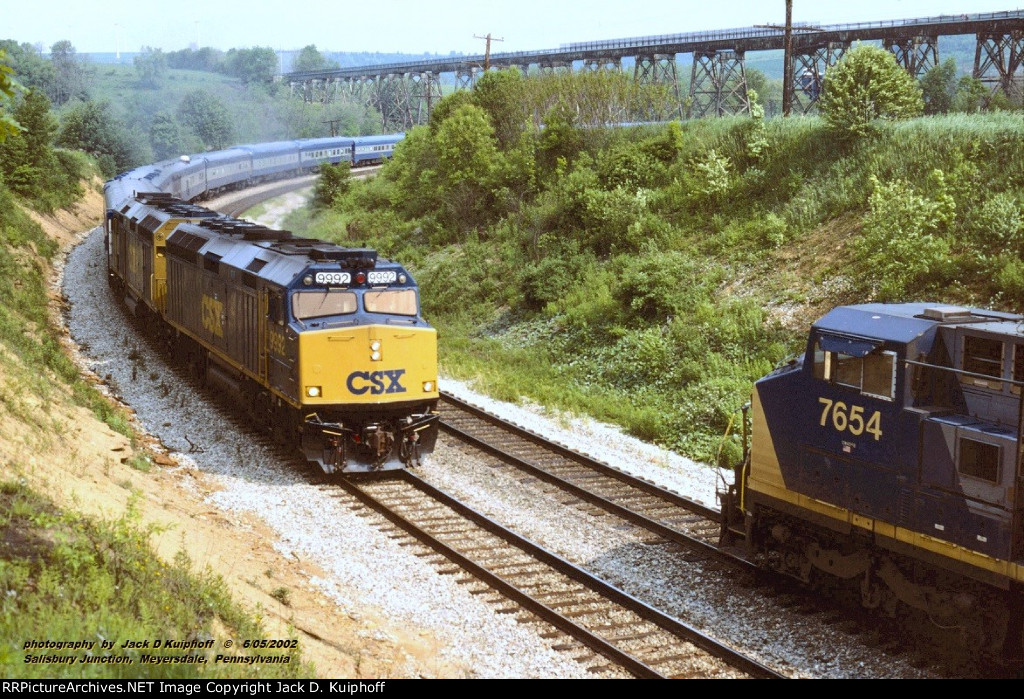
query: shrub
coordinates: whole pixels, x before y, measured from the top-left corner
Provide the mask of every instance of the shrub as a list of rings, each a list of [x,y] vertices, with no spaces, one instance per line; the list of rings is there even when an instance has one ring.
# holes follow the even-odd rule
[[[865,136],[876,119],[902,119],[920,115],[923,109],[921,89],[913,77],[898,65],[892,53],[876,46],[862,45],[851,50],[825,75],[819,107],[827,123],[836,131],[847,136]]]
[[[854,251],[864,270],[877,285],[879,294],[883,300],[899,300],[916,288],[926,275],[941,271],[948,259],[949,243],[938,234],[940,228],[949,221],[948,202],[932,200],[923,196],[907,183],[899,180],[885,184],[872,177],[874,188],[870,198],[870,213],[866,219],[862,238],[854,243]]]

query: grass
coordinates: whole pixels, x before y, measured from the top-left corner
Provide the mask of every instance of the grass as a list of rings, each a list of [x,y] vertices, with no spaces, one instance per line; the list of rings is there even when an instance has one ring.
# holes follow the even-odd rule
[[[232,602],[223,581],[209,573],[196,574],[188,557],[181,551],[170,564],[160,560],[152,551],[148,542],[153,530],[139,527],[137,513],[131,506],[123,517],[113,522],[96,521],[57,509],[52,503],[17,482],[0,483],[0,639],[0,667],[5,678],[107,678],[112,679],[235,678],[310,677],[312,668],[296,654],[288,664],[225,665],[214,662],[217,653],[236,654],[225,650],[225,640],[263,638],[259,623]],[[202,648],[122,649],[124,641],[151,639],[194,642]],[[92,647],[79,650],[25,649],[31,641],[73,641],[92,642]],[[203,656],[206,664],[147,664],[142,661],[146,653],[166,657]],[[75,662],[30,662],[25,659],[42,654]],[[108,656],[131,662],[92,664],[88,660]],[[103,650],[103,641],[114,646]]]

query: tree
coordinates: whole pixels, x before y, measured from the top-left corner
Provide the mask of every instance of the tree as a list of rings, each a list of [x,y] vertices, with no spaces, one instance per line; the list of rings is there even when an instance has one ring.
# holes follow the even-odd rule
[[[133,62],[142,84],[147,87],[156,88],[161,78],[166,74],[167,66],[167,58],[159,48],[155,49],[147,46],[142,48],[142,53],[134,57]]]
[[[139,136],[125,128],[113,114],[109,103],[88,101],[75,106],[65,113],[56,140],[57,145],[86,152],[96,158],[104,175],[109,177],[147,161],[152,155]]]
[[[197,136],[186,133],[172,113],[164,111],[153,116],[149,129],[149,139],[154,151],[155,156],[159,159],[172,158],[184,154],[202,150],[202,143]]]
[[[40,90],[31,90],[21,99],[13,114],[21,128],[0,144],[0,172],[6,185],[19,195],[34,200],[36,208],[49,210],[62,204],[78,191],[77,180],[80,174],[77,167],[68,165],[75,161],[59,157],[53,148],[53,141],[57,128],[56,121],[50,112],[50,101]]]
[[[8,63],[18,77],[18,82],[26,88],[40,90],[48,95],[52,94],[56,78],[56,74],[53,64],[49,61],[42,58],[39,51],[33,45],[26,43],[19,44],[12,40],[2,40],[0,44],[0,51],[6,52]]]
[[[84,100],[88,99],[86,87],[86,77],[84,68],[76,55],[76,50],[69,40],[63,40],[51,45],[51,62],[55,71],[55,83],[50,97],[55,105],[63,105],[73,98],[77,97]]]
[[[916,81],[898,65],[890,52],[876,46],[861,45],[847,52],[841,60],[825,74],[819,108],[829,126],[846,136],[865,136],[876,119],[903,119],[921,115],[923,108],[922,92]]]
[[[515,68],[510,68],[503,70],[486,72],[477,82],[472,94],[473,102],[486,111],[494,128],[501,150],[508,150],[516,145],[525,128],[528,114],[525,96],[526,91],[525,80],[520,70]]]
[[[537,148],[537,161],[542,170],[551,174],[556,173],[559,162],[570,164],[583,150],[584,144],[582,135],[573,123],[574,112],[563,102],[559,101],[544,116],[544,130],[540,133]]]
[[[227,53],[225,61],[228,74],[238,78],[244,83],[268,83],[272,81],[277,69],[278,60],[276,54],[272,48],[262,47],[247,49],[232,49]]]
[[[981,111],[985,106],[989,93],[988,88],[977,78],[967,75],[961,77],[958,83],[954,100],[954,109],[959,112],[973,113]]]
[[[432,135],[436,136],[443,122],[460,108],[465,105],[474,104],[473,96],[469,91],[463,90],[458,90],[446,96],[434,106],[430,113],[428,121],[428,125]]]
[[[228,110],[218,98],[204,90],[194,90],[184,96],[178,108],[178,117],[183,124],[194,132],[208,148],[217,149],[228,147],[233,137],[233,129]]]
[[[332,61],[328,61],[316,47],[317,46],[311,44],[304,47],[298,54],[292,67],[293,71],[297,72],[323,70],[330,69],[338,67],[336,63]]]
[[[0,143],[4,140],[7,135],[16,133],[19,129],[17,121],[7,114],[4,103],[12,98],[17,84],[13,77],[13,71],[6,63],[6,55],[4,51],[0,49]]]
[[[169,67],[177,69],[196,70],[208,72],[226,72],[224,65],[225,59],[221,51],[208,47],[204,47],[197,50],[187,49],[169,52],[167,58]]]
[[[443,210],[449,224],[458,229],[467,230],[476,226],[486,220],[491,197],[490,188],[499,165],[499,156],[493,127],[485,111],[475,105],[470,104],[461,106],[442,122],[434,139],[437,156],[437,167],[443,194]]]
[[[351,186],[350,173],[350,166],[348,162],[343,161],[335,165],[325,164],[320,167],[320,175],[314,188],[313,203],[316,208],[330,208],[334,202],[346,193]]]
[[[944,114],[952,110],[957,89],[957,72],[955,60],[950,58],[941,64],[933,67],[923,75],[920,82],[922,93],[925,114]]]

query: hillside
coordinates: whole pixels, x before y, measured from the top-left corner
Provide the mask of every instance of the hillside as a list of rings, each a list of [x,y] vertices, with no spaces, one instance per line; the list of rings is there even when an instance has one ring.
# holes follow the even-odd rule
[[[738,457],[737,417],[754,381],[803,346],[808,324],[833,305],[874,301],[927,300],[1019,310],[1024,299],[1024,127],[1019,112],[956,114],[875,123],[860,136],[841,135],[818,117],[761,120],[755,116],[611,129],[588,126],[584,102],[573,110],[563,102],[541,109],[530,102],[550,93],[507,72],[485,76],[472,95],[454,95],[440,104],[428,126],[412,130],[374,182],[352,185],[312,222],[308,234],[372,247],[409,265],[421,285],[426,316],[440,328],[442,368],[501,399],[528,400],[618,423],[631,433],[700,460],[730,462]],[[541,131],[522,118],[548,109]]]

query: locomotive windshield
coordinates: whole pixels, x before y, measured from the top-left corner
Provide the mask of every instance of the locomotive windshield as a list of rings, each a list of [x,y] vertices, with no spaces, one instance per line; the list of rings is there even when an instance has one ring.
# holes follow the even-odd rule
[[[356,293],[340,290],[295,291],[292,295],[292,310],[294,317],[298,320],[354,313],[357,309]]]
[[[364,294],[364,304],[366,312],[414,316],[417,315],[417,304],[416,293],[414,289],[400,289],[396,290],[368,291]]]

